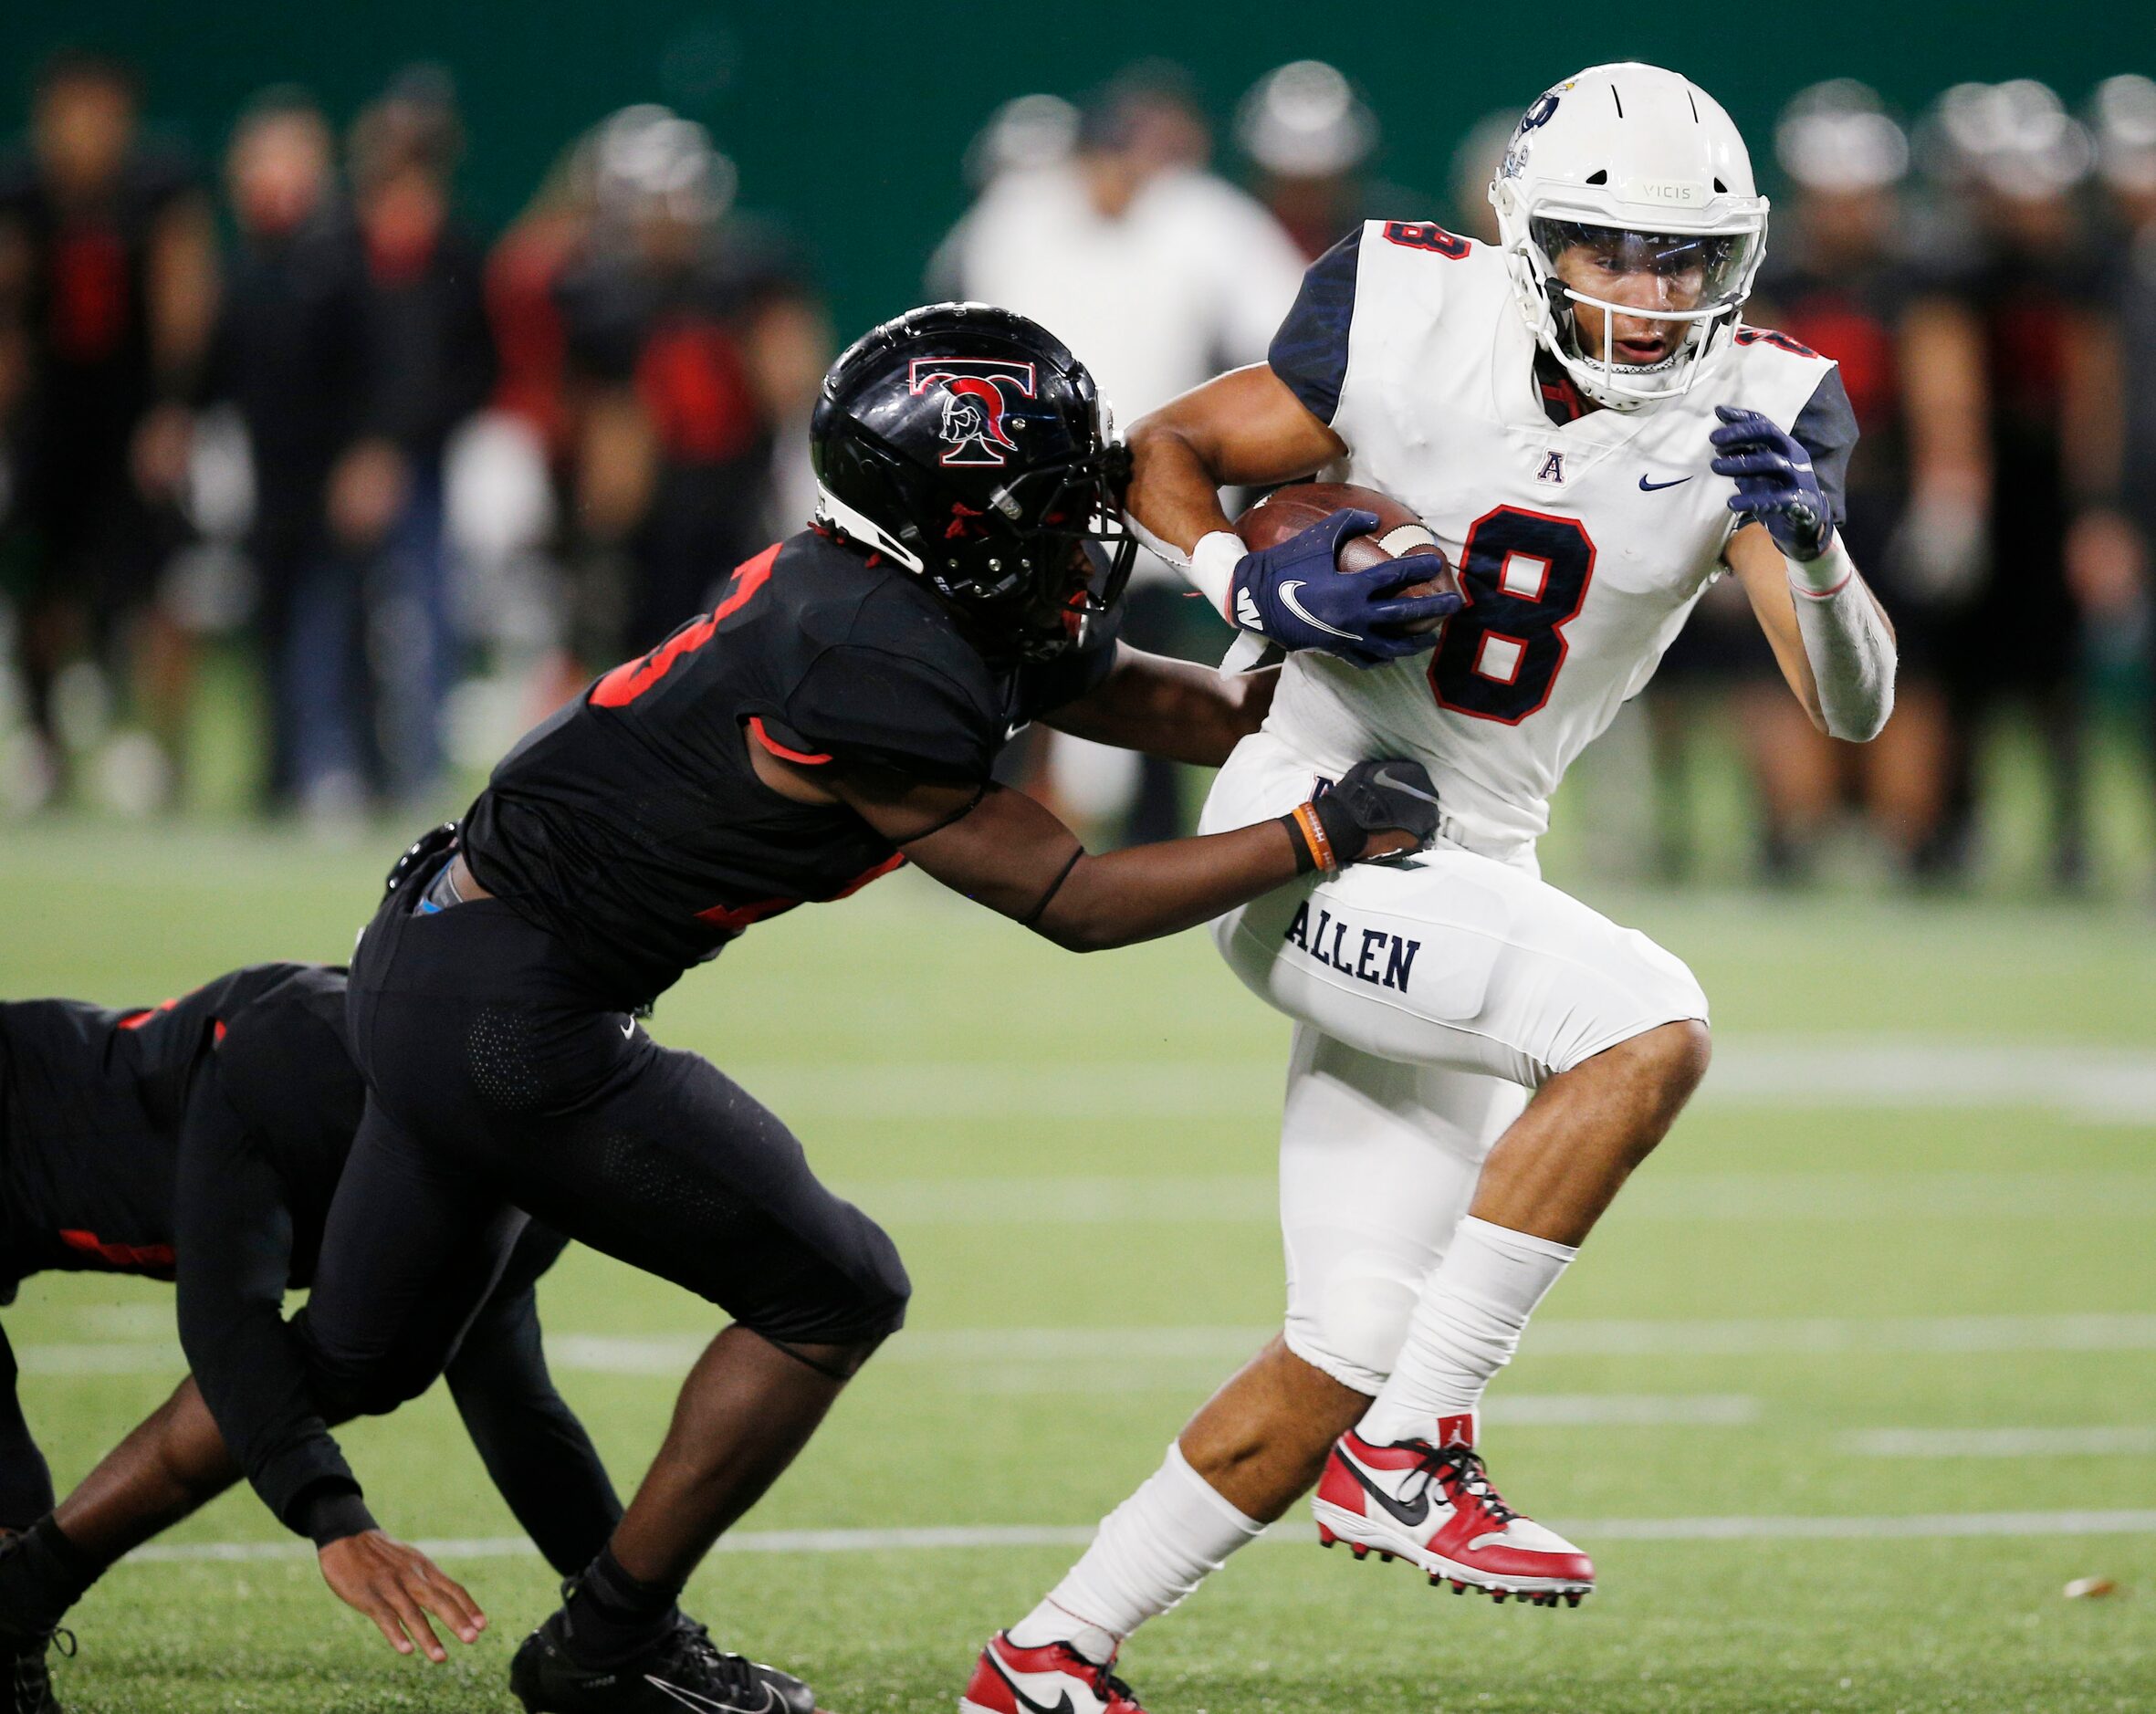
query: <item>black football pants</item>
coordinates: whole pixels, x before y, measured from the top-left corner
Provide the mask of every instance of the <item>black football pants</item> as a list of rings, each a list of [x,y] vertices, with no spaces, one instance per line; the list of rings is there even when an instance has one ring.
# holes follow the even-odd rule
[[[900,1326],[910,1286],[894,1244],[875,1223],[819,1183],[788,1128],[706,1060],[654,1042],[628,1012],[626,997],[602,993],[555,938],[493,899],[415,913],[427,877],[416,876],[384,902],[356,951],[347,998],[352,1050],[370,1087],[366,1113],[338,1191],[304,1324],[316,1393],[325,1406],[362,1412],[386,1411],[431,1384],[502,1271],[527,1213],[586,1245],[704,1295],[749,1329],[781,1345],[872,1345]]]

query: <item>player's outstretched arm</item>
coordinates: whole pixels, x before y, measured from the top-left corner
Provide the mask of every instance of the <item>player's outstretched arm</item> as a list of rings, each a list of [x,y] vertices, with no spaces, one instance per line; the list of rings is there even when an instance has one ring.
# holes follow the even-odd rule
[[[1278,680],[1277,667],[1237,674],[1120,646],[1108,675],[1088,693],[1042,716],[1044,724],[1083,738],[1201,766],[1220,767],[1239,741],[1261,726]]]
[[[847,804],[925,871],[953,889],[1073,951],[1104,950],[1194,926],[1307,873],[1417,851],[1436,832],[1438,807],[1434,788],[1420,765],[1408,760],[1360,763],[1322,797],[1281,819],[1227,832],[1090,856],[1070,829],[1031,799],[997,785],[939,785],[859,769],[815,779],[792,769],[792,796],[813,790]],[[758,771],[776,785],[761,756]]]
[[[175,1202],[179,1328],[194,1377],[172,1402],[182,1413],[166,1429],[169,1445],[200,1445],[207,1426],[282,1522],[316,1542],[323,1577],[334,1593],[373,1621],[399,1654],[419,1649],[438,1664],[447,1657],[427,1621],[430,1614],[468,1644],[476,1641],[487,1622],[476,1601],[422,1552],[388,1537],[375,1523],[307,1384],[306,1369],[281,1313],[293,1238],[283,1184],[217,1087],[215,1076],[204,1076],[191,1095],[177,1153]],[[110,1509],[131,1510],[135,1531],[152,1532],[173,1520],[160,1514],[154,1471],[145,1471],[133,1496],[109,1495]],[[230,1480],[233,1470],[200,1460],[199,1493],[187,1510]]]

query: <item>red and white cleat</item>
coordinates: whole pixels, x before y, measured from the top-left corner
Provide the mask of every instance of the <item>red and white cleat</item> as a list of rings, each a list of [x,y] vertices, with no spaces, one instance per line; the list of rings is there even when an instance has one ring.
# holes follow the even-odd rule
[[[1000,1633],[984,1647],[972,1678],[958,1705],[961,1714],[1145,1714],[1130,1688],[1112,1673],[1113,1660],[1096,1667],[1064,1642],[1025,1649],[1012,1645],[1007,1633]]]
[[[1575,1607],[1595,1583],[1591,1559],[1568,1542],[1506,1505],[1491,1485],[1474,1445],[1474,1417],[1464,1416],[1440,1420],[1437,1445],[1420,1439],[1375,1447],[1350,1431],[1334,1443],[1312,1502],[1322,1544],[1347,1543],[1358,1561],[1372,1552],[1418,1565],[1435,1584],[1450,1582],[1457,1594],[1474,1589],[1502,1603],[1510,1596],[1554,1608],[1561,1600]]]

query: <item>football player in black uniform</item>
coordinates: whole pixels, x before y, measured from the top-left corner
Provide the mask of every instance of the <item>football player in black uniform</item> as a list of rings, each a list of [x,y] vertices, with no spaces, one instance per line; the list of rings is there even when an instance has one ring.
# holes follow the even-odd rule
[[[675,1605],[692,1569],[793,1458],[852,1374],[901,1322],[910,1286],[889,1237],[817,1180],[787,1127],[708,1061],[654,1042],[637,1023],[655,996],[756,922],[805,902],[836,899],[906,862],[1073,950],[1115,946],[1189,927],[1313,869],[1415,851],[1436,829],[1429,777],[1411,762],[1364,763],[1290,816],[1231,832],[1094,856],[1044,808],[990,779],[996,750],[1026,722],[1213,765],[1261,719],[1272,685],[1119,649],[1113,622],[1133,549],[1120,518],[1128,463],[1085,369],[1041,328],[980,305],[919,309],[873,330],[828,375],[811,436],[822,495],[819,523],[739,567],[713,611],[600,679],[514,748],[470,810],[454,851],[424,851],[363,933],[352,971],[349,1016],[370,1099],[303,1320],[325,1412],[387,1408],[431,1379],[455,1306],[490,1280],[525,1209],[586,1243],[700,1293],[734,1317],[691,1369],[665,1442],[614,1536],[515,1658],[511,1685],[529,1710],[678,1713],[680,1707],[808,1710],[814,1698],[799,1679],[718,1650]],[[1376,520],[1348,513],[1317,528],[1324,577],[1339,534]],[[1375,621],[1424,618],[1426,603],[1371,597]],[[407,1592],[471,1641],[476,1629],[417,1586]]]
[[[313,1280],[328,1211],[363,1109],[365,1089],[344,1044],[345,973],[318,965],[266,965],[235,971],[162,1007],[117,1012],[66,998],[0,1003],[0,1301],[12,1301],[24,1277],[52,1270],[98,1270],[177,1280],[179,1333],[194,1375],[55,1508],[49,1472],[19,1408],[13,1355],[0,1333],[0,1706],[8,1714],[57,1714],[46,1667],[46,1643],[68,1606],[121,1554],[192,1512],[246,1473],[288,1526],[309,1532],[317,1512],[356,1505],[359,1489],[310,1396],[302,1357],[281,1316],[284,1291]],[[496,1483],[540,1551],[564,1573],[579,1571],[604,1543],[622,1509],[589,1437],[551,1384],[542,1353],[533,1286],[567,1242],[558,1233],[530,1225],[446,1367],[453,1397]],[[446,1583],[415,1550],[402,1550],[413,1576]]]

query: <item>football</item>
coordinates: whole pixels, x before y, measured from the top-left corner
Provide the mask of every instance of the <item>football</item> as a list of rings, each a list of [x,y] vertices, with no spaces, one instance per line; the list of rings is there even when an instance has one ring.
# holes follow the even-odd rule
[[[1315,524],[1336,510],[1353,507],[1376,513],[1380,522],[1372,532],[1342,539],[1335,561],[1342,572],[1359,571],[1397,557],[1429,558],[1436,561],[1428,575],[1394,591],[1406,598],[1460,591],[1457,574],[1428,528],[1413,512],[1387,495],[1356,485],[1306,483],[1282,487],[1245,511],[1236,522],[1236,531],[1245,546],[1254,550],[1270,548]],[[1444,622],[1440,618],[1400,628],[1412,635],[1434,631]]]

